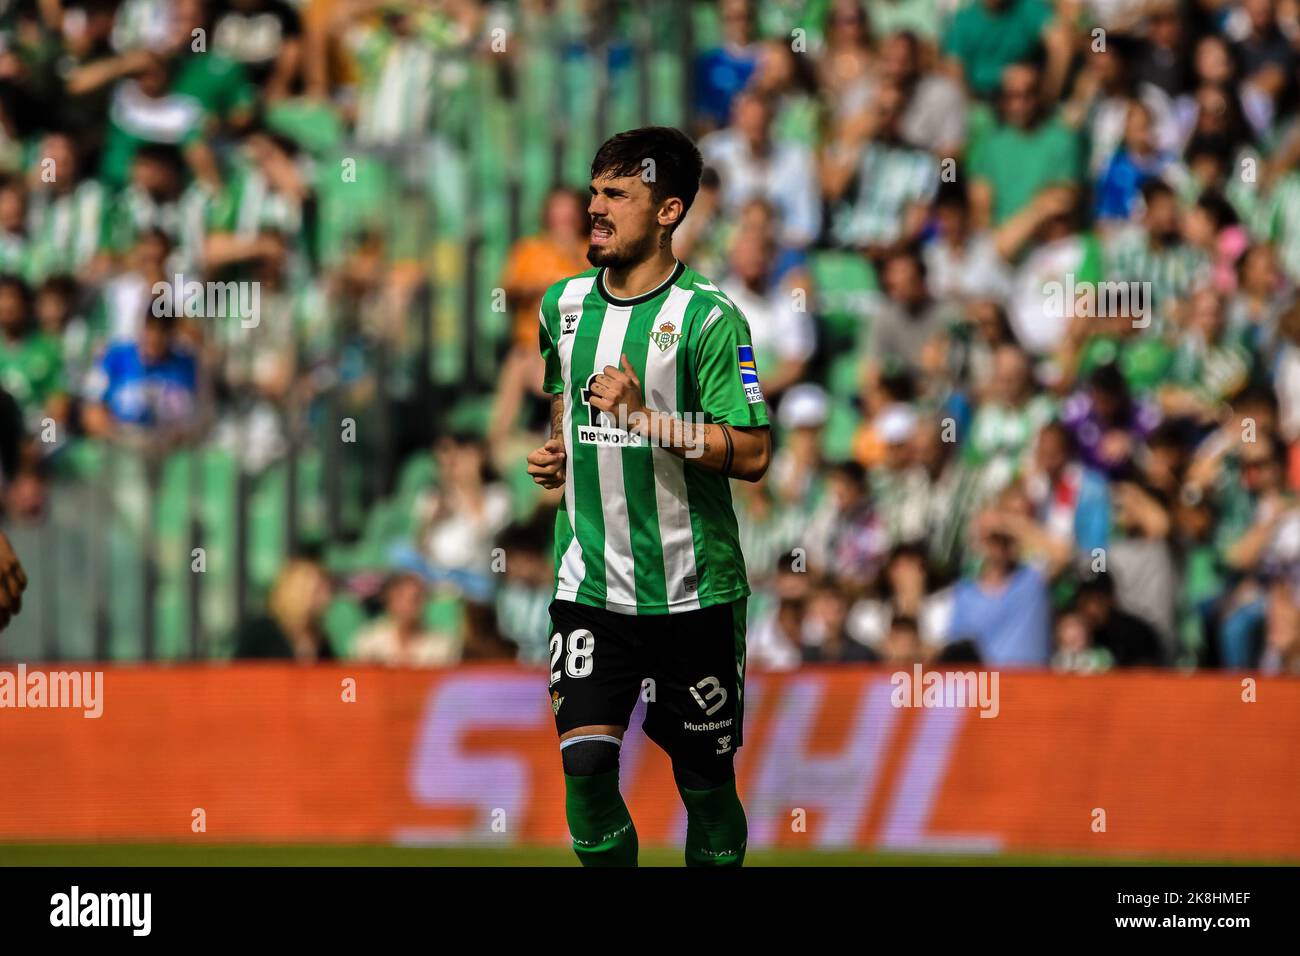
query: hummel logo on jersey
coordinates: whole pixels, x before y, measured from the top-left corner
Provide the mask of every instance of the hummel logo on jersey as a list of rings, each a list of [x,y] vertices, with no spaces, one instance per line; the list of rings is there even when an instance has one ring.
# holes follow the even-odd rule
[[[757,367],[753,352],[752,346],[748,345],[737,345],[738,362],[742,384],[748,403],[755,404],[764,400],[760,386]]]
[[[562,326],[561,335],[572,334],[575,330],[580,317],[579,313],[565,313],[562,317]]]

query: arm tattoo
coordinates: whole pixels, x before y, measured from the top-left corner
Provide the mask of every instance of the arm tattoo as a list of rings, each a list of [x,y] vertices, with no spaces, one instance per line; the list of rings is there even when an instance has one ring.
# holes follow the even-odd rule
[[[720,473],[725,477],[730,477],[734,454],[734,449],[732,437],[728,428],[725,424],[718,424],[726,444],[724,463]]]
[[[700,447],[703,455],[707,455],[711,447],[708,437],[709,432],[707,426],[703,424],[695,424],[687,425],[683,422],[683,437],[688,440],[683,442],[683,447]]]
[[[563,437],[563,427],[564,399],[563,395],[557,395],[552,398],[551,409],[551,439],[559,439]]]

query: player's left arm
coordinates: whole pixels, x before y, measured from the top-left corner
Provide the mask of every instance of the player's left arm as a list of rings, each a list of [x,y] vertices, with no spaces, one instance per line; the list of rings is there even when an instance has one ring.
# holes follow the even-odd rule
[[[608,366],[592,381],[590,404],[627,424],[628,430],[639,433],[667,451],[706,469],[744,480],[757,481],[762,478],[770,462],[771,448],[768,425],[741,426],[724,423],[691,423],[669,413],[649,408],[644,401],[642,385],[625,355],[621,359],[621,368]]]

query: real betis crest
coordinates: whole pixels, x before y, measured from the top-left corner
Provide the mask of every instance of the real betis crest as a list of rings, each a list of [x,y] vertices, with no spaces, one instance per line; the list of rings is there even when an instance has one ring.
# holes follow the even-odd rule
[[[677,332],[675,324],[669,320],[660,324],[657,330],[652,330],[649,334],[651,341],[662,351],[666,351],[675,344],[681,338],[681,334]]]

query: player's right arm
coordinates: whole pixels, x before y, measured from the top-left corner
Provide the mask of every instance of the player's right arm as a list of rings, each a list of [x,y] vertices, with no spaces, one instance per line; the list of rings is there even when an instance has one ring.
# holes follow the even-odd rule
[[[547,321],[547,306],[551,296],[547,293],[539,310],[539,347],[545,362],[543,390],[551,394],[551,427],[549,440],[527,456],[528,472],[535,482],[544,488],[553,489],[563,485],[565,478],[565,461],[566,457],[563,427],[565,400],[563,379],[553,325]]]
[[[565,462],[566,456],[563,431],[564,394],[554,394],[551,403],[551,437],[540,447],[536,449],[527,456],[529,474],[536,483],[547,489],[554,489],[563,485],[565,478]]]

